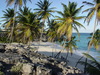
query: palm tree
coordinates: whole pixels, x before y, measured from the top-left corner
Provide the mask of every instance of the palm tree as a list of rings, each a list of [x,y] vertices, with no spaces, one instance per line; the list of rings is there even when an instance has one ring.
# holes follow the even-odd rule
[[[73,53],[73,49],[76,50],[78,48],[76,44],[76,42],[79,40],[74,39],[77,37],[73,36],[72,36],[70,41],[63,36],[62,37],[58,39],[58,40],[63,47],[67,52],[66,59],[66,61],[70,52],[71,56]],[[59,57],[59,56],[63,49],[61,51],[60,50],[56,56],[55,54],[55,57]]]
[[[97,29],[94,34],[93,39],[91,39],[91,37],[88,38],[92,40],[88,41],[90,42],[90,46],[89,47],[95,46],[93,47],[98,50],[100,49],[100,30],[98,29]],[[94,33],[90,34],[92,37],[93,34]]]
[[[57,33],[56,35],[58,27],[58,23],[54,20],[50,20],[52,21],[48,21],[48,25],[49,27],[47,32],[48,40],[54,42],[58,37],[59,39],[59,37]]]
[[[89,59],[91,60],[88,62],[81,61],[79,62],[83,65],[86,64],[87,65],[85,69],[87,74],[88,72],[89,74],[90,75],[100,75],[100,61],[99,63],[96,59],[95,61],[95,58],[94,58],[90,55],[86,53],[83,53],[84,55],[85,56]]]
[[[7,4],[7,6],[14,4],[14,8],[17,8],[17,6],[20,7],[24,4],[26,7],[26,2],[29,1],[31,2],[31,0],[6,0]]]
[[[0,17],[4,19],[1,21],[4,21],[3,26],[4,27],[7,29],[11,29],[11,28],[13,24],[13,22],[14,18],[13,20],[14,14],[14,9],[9,8],[7,9],[4,11],[3,10],[3,14],[4,12],[3,17]]]
[[[34,39],[38,38],[38,37],[40,33],[39,29],[40,31],[40,28],[39,23],[40,25],[40,23],[38,19],[37,20],[37,15],[31,12],[29,8],[24,7],[23,11],[21,8],[20,11],[20,12],[18,16],[18,22],[17,29],[17,33],[16,33],[18,37],[17,36],[17,40],[21,41],[19,42],[27,43],[34,40]],[[27,11],[27,12],[26,13],[26,11]]]
[[[87,21],[87,22],[89,24],[94,15],[95,15],[95,23],[94,23],[94,30],[93,30],[93,35],[92,36],[91,39],[93,39],[93,37],[95,32],[96,27],[98,25],[98,21],[100,21],[100,0],[93,0],[93,2],[92,3],[85,1],[83,2],[84,4],[91,5],[92,7],[91,7],[83,11],[83,12],[88,12],[88,15],[86,17],[85,21]],[[90,41],[90,43],[89,43],[89,47],[92,41]],[[95,14],[96,14],[96,15]],[[90,47],[89,48],[90,48]]]
[[[85,27],[80,23],[77,21],[84,18],[83,16],[77,16],[78,12],[79,13],[83,6],[82,6],[78,8],[77,7],[77,3],[72,2],[68,2],[70,3],[66,6],[66,5],[62,3],[63,8],[63,12],[59,11],[58,10],[58,14],[60,14],[60,18],[58,15],[57,18],[58,16],[57,20],[60,21],[59,28],[58,29],[58,33],[60,33],[60,36],[65,35],[70,42],[72,35],[72,29],[75,29],[79,34],[78,27]]]
[[[10,41],[12,42],[13,40],[13,35],[15,22],[15,18],[17,9],[17,7],[21,7],[24,3],[25,7],[26,5],[27,0],[11,0],[6,0],[7,4],[7,6],[14,4],[14,15],[13,20],[14,18],[13,23],[11,35]],[[31,0],[28,0],[29,1],[31,2]]]
[[[42,1],[40,0],[36,5],[39,7],[35,9],[37,11],[38,15],[38,18],[39,16],[42,20],[43,26],[42,24],[41,34],[40,41],[42,41],[43,33],[46,20],[53,14],[50,14],[54,12],[53,8],[54,9],[54,7],[52,8],[50,8],[50,5],[53,4],[48,1],[50,0],[46,0]]]
[[[11,9],[9,8],[7,9],[4,11],[3,10],[3,14],[4,12],[3,17],[0,17],[4,19],[1,21],[4,21],[4,23],[2,24],[5,29],[7,30],[8,34],[8,40],[11,35],[11,29],[13,25],[14,19],[14,9]]]
[[[57,38],[59,38],[58,33],[57,35],[58,23],[54,20],[53,19],[48,21],[48,27],[49,25],[47,33],[48,41],[53,42],[57,41]],[[54,55],[53,52],[54,47],[53,49],[52,47],[52,57]],[[55,45],[53,44],[52,44],[53,46]],[[55,50],[56,50],[56,49],[55,48]]]
[[[67,50],[66,61],[70,52],[72,54],[73,53],[73,49],[76,50],[78,48],[76,44],[77,40],[74,39],[77,37],[74,36],[70,38],[72,39],[69,41],[70,40],[63,41],[64,46],[64,50],[65,48]]]

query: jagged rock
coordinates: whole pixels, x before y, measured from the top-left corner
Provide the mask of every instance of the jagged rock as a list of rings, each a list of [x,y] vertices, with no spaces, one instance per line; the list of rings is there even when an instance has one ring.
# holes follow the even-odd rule
[[[32,64],[26,63],[28,64],[23,64],[22,70],[23,74],[24,75],[28,75],[32,74],[33,69]]]
[[[24,46],[20,47],[22,46],[14,46],[14,48],[12,44],[12,46],[7,45],[6,50],[4,53],[0,53],[0,61],[4,62],[9,65],[10,64],[12,64],[12,66],[10,66],[15,68],[16,66],[16,69],[12,69],[12,71],[10,70],[8,68],[6,72],[9,70],[9,71],[10,72],[14,71],[15,70],[15,72],[17,68],[19,73],[16,74],[17,75],[82,75],[82,71],[79,70],[79,69],[69,66],[66,65],[68,64],[60,59],[57,59],[50,57],[47,56],[39,53],[37,53],[31,50],[27,47],[25,48]],[[18,64],[19,63],[23,64],[22,69],[20,69],[20,73],[19,71],[19,67],[15,64]],[[7,74],[8,75],[14,74],[12,73],[8,74],[10,73]]]

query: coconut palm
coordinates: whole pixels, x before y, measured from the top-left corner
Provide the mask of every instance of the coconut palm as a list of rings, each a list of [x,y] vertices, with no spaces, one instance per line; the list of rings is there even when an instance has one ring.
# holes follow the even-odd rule
[[[83,53],[85,57],[86,56],[89,60],[90,58],[89,62],[80,61],[80,62],[82,65],[86,64],[86,69],[85,67],[86,73],[89,73],[89,75],[100,75],[100,62],[98,62],[95,58],[90,55],[86,53]]]
[[[12,42],[14,38],[13,39],[14,27],[15,23],[15,19],[17,8],[17,7],[21,7],[23,4],[26,5],[27,0],[10,0],[6,0],[7,4],[7,6],[14,4],[14,15],[13,20],[14,18],[13,23],[11,35],[10,41]],[[31,0],[28,0],[29,1],[31,2]]]
[[[19,42],[27,43],[34,40],[34,39],[38,38],[38,37],[40,33],[39,32],[39,27],[40,29],[39,25],[40,23],[38,19],[37,20],[37,15],[31,12],[30,9],[25,7],[22,11],[22,9],[19,10],[21,11],[18,16],[18,21],[17,30],[17,34],[16,32],[17,36],[17,40],[21,41]],[[26,11],[27,9],[27,13]]]
[[[73,53],[73,49],[75,49],[75,51],[78,47],[76,45],[77,40],[74,39],[77,37],[74,36],[70,38],[72,39],[69,41],[67,40],[65,43],[65,49],[69,51],[71,52],[69,53]]]
[[[2,18],[4,19],[1,21],[5,22],[2,24],[5,29],[7,30],[7,31],[8,36],[7,34],[9,40],[9,37],[11,37],[11,29],[13,25],[14,19],[14,9],[9,8],[4,11],[2,12],[4,13]]]
[[[43,23],[41,31],[41,33],[40,42],[42,39],[43,33],[46,20],[53,14],[50,14],[54,12],[53,8],[54,9],[54,7],[52,8],[50,8],[50,5],[53,3],[49,2],[49,0],[40,1],[42,0],[39,1],[39,3],[38,1],[36,5],[39,7],[35,9],[37,12],[38,14],[38,18],[39,16],[41,18]]]
[[[14,9],[11,9],[9,8],[4,11],[3,10],[4,15],[3,13],[3,17],[0,17],[4,19],[1,21],[4,21],[3,26],[4,27],[7,29],[9,29],[10,27],[10,30],[13,24],[13,22],[14,18],[13,20],[14,14]]]
[[[86,21],[88,22],[88,25],[95,14],[96,12],[96,19],[95,17],[96,22],[100,21],[100,0],[93,0],[93,2],[91,3],[86,1],[82,2],[85,4],[93,6],[92,7],[85,10],[82,12],[88,12],[88,14],[85,20]]]
[[[88,25],[95,14],[95,20],[94,27],[93,34],[91,38],[92,40],[95,32],[95,31],[97,24],[98,26],[98,21],[100,21],[100,0],[93,0],[93,2],[92,3],[85,1],[82,3],[89,5],[91,5],[91,7],[83,11],[84,12],[88,12],[87,16],[86,17],[85,21],[87,21]],[[91,42],[94,42],[92,41],[91,40],[89,46],[90,46]],[[89,48],[90,48],[90,47],[89,47]]]
[[[61,21],[60,22],[58,30],[58,34],[59,32],[61,36],[64,35],[68,38],[69,42],[71,40],[72,34],[72,29],[75,29],[79,34],[78,27],[85,27],[80,23],[77,21],[84,18],[85,17],[76,15],[79,14],[79,13],[83,6],[82,6],[78,8],[77,7],[77,3],[73,2],[69,2],[69,3],[70,4],[66,5],[62,3],[63,9],[62,13],[61,11],[58,11],[58,14],[60,14],[60,18],[58,15],[57,18],[58,16],[57,20]]]
[[[49,27],[47,32],[48,36],[48,40],[53,42],[54,41],[58,38],[59,38],[58,33],[57,35],[58,23],[54,20],[50,20],[52,21],[47,21],[49,22],[48,25]]]
[[[72,39],[69,41],[67,40],[63,42],[66,42],[62,44],[64,44],[64,49],[68,50],[67,51],[66,59],[67,61],[68,54],[71,53],[72,54],[73,53],[73,49],[76,50],[78,48],[76,44],[77,40],[74,39],[77,37],[74,36],[70,38]]]
[[[6,0],[7,4],[7,6],[14,4],[14,7],[17,8],[17,6],[20,7],[24,4],[26,6],[27,1],[30,1],[31,3],[31,0]]]
[[[92,37],[89,37],[91,40],[88,42],[90,42],[90,46],[89,47],[95,46],[94,47],[95,49],[100,50],[100,30],[98,29],[97,29],[94,34],[93,39],[90,38]],[[93,34],[94,33],[90,34],[92,36]]]
[[[48,27],[49,25],[47,33],[48,39],[48,41],[53,42],[57,41],[57,37],[58,39],[59,37],[57,33],[58,24],[55,20],[51,19],[53,20],[48,20]],[[53,55],[53,50],[54,48],[52,48],[52,57]],[[54,44],[53,45],[54,47]],[[55,50],[56,50],[57,49],[55,49]]]

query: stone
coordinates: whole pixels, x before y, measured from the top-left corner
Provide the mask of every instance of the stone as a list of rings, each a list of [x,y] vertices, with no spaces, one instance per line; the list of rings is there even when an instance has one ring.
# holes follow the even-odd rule
[[[0,44],[0,52],[3,53],[7,50],[5,50],[6,45],[4,45]]]
[[[68,64],[64,61],[63,60],[50,57],[47,56],[39,53],[37,53],[33,51],[27,47],[24,47],[24,45],[21,46],[17,45],[6,45],[8,46],[4,49],[7,50],[3,53],[0,53],[0,61],[1,61],[7,64],[7,65],[11,65],[12,66],[13,64],[14,68],[11,70],[15,71],[19,71],[19,69],[17,68],[20,68],[16,65],[19,61],[22,65],[23,63],[22,69],[20,69],[21,75],[37,75],[35,74],[40,75],[82,75],[82,71],[79,70],[79,69],[69,66],[66,65]],[[6,71],[7,73],[8,69],[10,73],[11,72],[8,68]],[[14,69],[15,68],[17,69]]]
[[[28,63],[27,64],[23,64],[22,71],[23,75],[30,75],[32,73],[33,69],[32,65]]]

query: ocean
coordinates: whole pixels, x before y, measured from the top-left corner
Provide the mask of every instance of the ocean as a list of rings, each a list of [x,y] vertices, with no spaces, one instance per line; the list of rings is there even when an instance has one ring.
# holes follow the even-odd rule
[[[87,52],[88,50],[88,43],[90,39],[87,38],[90,37],[90,33],[80,33],[80,37],[78,37],[77,33],[73,33],[73,36],[76,36],[76,40],[80,40],[77,42],[76,43],[78,47],[77,51],[78,50],[77,52],[81,54],[84,52]],[[94,58],[99,59],[100,57],[100,50],[95,50],[95,48],[93,46],[91,49],[90,47],[89,54],[92,55]],[[98,56],[99,56],[99,57],[98,58]]]

